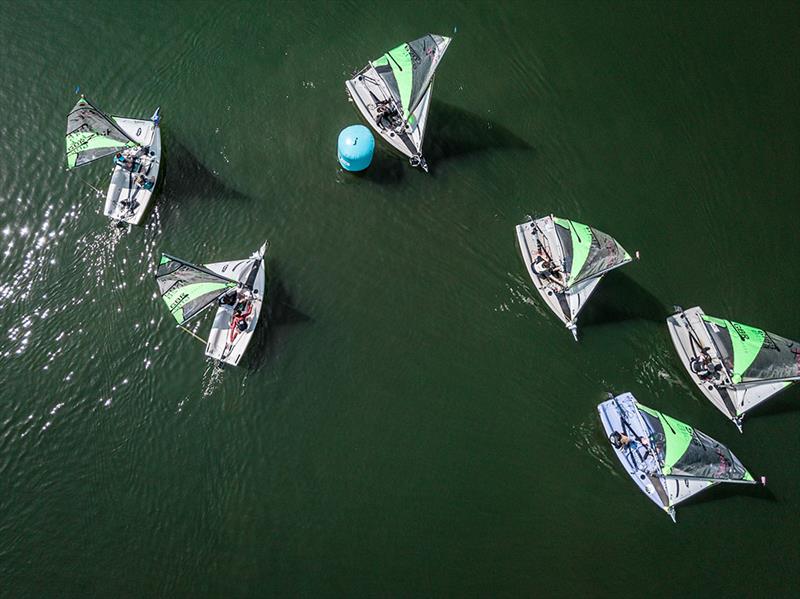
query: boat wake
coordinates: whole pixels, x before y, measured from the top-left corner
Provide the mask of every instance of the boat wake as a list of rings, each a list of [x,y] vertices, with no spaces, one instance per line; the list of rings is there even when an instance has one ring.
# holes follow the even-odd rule
[[[506,273],[513,281],[513,283],[505,283],[510,295],[509,304],[523,304],[534,309],[541,317],[547,317],[548,313],[529,291],[530,283],[526,281],[519,276],[512,273]],[[517,316],[521,317],[528,313],[527,309],[522,312],[515,311]],[[508,304],[504,304],[507,310],[509,309]]]
[[[658,348],[652,353],[643,357],[641,360],[637,361],[635,368],[637,382],[650,391],[654,396],[658,396],[660,389],[663,389],[663,383],[667,383],[671,387],[676,387],[691,396],[693,390],[684,382],[680,376],[677,376],[664,367],[665,364],[670,364],[671,358],[668,351]]]
[[[618,474],[613,461],[602,444],[598,442],[597,423],[595,417],[580,423],[572,427],[572,435],[575,447],[589,456],[604,469],[617,476]]]
[[[210,397],[219,387],[223,381],[224,373],[224,369],[217,360],[209,360],[207,367],[203,374],[202,383],[202,397],[205,398]]]

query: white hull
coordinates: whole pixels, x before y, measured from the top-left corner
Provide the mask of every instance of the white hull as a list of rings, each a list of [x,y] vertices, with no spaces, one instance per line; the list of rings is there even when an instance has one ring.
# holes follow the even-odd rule
[[[617,448],[612,445],[612,449],[630,477],[647,497],[675,521],[675,506],[686,499],[719,483],[715,481],[681,478],[663,475],[659,465],[652,453],[640,447],[636,449],[626,448]],[[625,393],[598,405],[598,411],[607,438],[616,431],[634,438],[649,438],[650,432],[637,411],[634,395]]]
[[[595,277],[584,281],[566,290],[562,290],[551,282],[537,275],[533,268],[533,263],[537,254],[537,248],[544,244],[551,258],[557,263],[563,263],[564,259],[563,253],[560,245],[557,241],[552,217],[547,217],[521,224],[516,227],[517,243],[522,259],[535,288],[548,306],[572,333],[577,341],[577,317],[602,277]],[[544,235],[544,240],[540,239],[540,235]]]
[[[239,363],[252,338],[259,320],[266,294],[265,286],[266,276],[265,262],[263,258],[267,246],[266,242],[261,248],[248,259],[243,260],[215,263],[204,265],[210,270],[228,278],[238,281],[243,284],[247,282],[254,268],[258,268],[252,287],[252,311],[247,320],[248,328],[243,331],[237,331],[231,341],[231,323],[233,315],[233,306],[219,304],[207,342],[205,355],[221,362],[235,366]]]
[[[622,448],[616,448],[611,446],[623,467],[630,477],[644,494],[661,509],[670,514],[669,496],[664,485],[663,476],[653,474],[658,467],[652,457],[643,459],[641,454]],[[634,434],[625,428],[614,399],[599,404],[598,409],[599,415],[607,438],[614,432],[623,432],[629,435]],[[634,429],[638,428],[638,414],[630,414],[626,412],[625,417]],[[615,398],[622,400],[632,396],[627,393]],[[642,436],[642,431],[635,430],[636,435]]]
[[[376,100],[381,101],[388,99],[384,94],[380,86],[371,84],[370,79],[380,81],[379,77],[372,67],[368,67],[353,79],[345,82],[346,88],[351,99],[362,116],[375,132],[396,151],[408,158],[421,155],[425,124],[426,124],[432,90],[432,83],[423,100],[413,113],[416,121],[415,127],[407,124],[403,132],[384,128],[378,124],[380,115],[376,110]]]
[[[666,319],[669,332],[679,358],[693,383],[709,401],[741,430],[741,420],[745,412],[792,384],[784,381],[734,387],[725,366],[719,371],[720,377],[713,382],[701,379],[691,368],[692,359],[699,354],[701,349],[698,344],[706,348],[714,363],[722,363],[721,357],[702,319],[704,312],[700,307],[694,307],[677,313]]]
[[[152,120],[148,120],[113,117],[117,124],[131,139],[141,146],[150,146],[150,163],[146,170],[140,172],[153,182],[153,187],[148,190],[138,187],[135,183],[136,176],[140,173],[132,173],[117,164],[113,171],[104,209],[104,214],[110,218],[119,221],[135,225],[141,224],[151,202],[156,185],[161,161],[161,150],[160,127]]]

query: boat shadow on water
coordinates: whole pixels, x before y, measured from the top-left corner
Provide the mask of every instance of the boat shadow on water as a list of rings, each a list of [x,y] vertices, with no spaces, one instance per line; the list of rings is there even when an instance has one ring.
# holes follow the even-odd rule
[[[268,326],[259,326],[252,343],[247,352],[242,366],[251,371],[257,371],[261,369],[284,343],[294,326],[306,323],[313,323],[313,318],[296,308],[292,297],[281,280],[277,266],[274,261],[269,264],[270,276],[268,291],[268,305],[265,312],[266,322],[260,323]]]
[[[581,314],[579,327],[584,328],[594,325],[607,324],[632,320],[644,320],[662,324],[670,312],[669,308],[655,296],[622,271],[618,269],[606,274],[589,300]]]
[[[680,522],[681,514],[686,513],[687,507],[690,511],[693,506],[708,502],[712,503],[734,498],[747,498],[747,500],[755,500],[773,502],[778,502],[778,497],[770,490],[769,486],[763,486],[760,484],[719,484],[701,493],[696,494],[682,502],[677,506],[678,522]]]
[[[783,390],[773,398],[754,408],[744,419],[744,430],[747,431],[748,421],[753,420],[788,414],[800,411],[800,384],[795,384],[790,387]]]
[[[187,147],[174,139],[169,139],[169,153],[165,148],[164,153],[163,175],[159,177],[159,195],[157,196],[162,222],[166,222],[180,210],[186,208],[192,209],[196,203],[203,201],[244,203],[250,201],[249,197],[227,185],[192,153]]]
[[[491,120],[438,100],[433,100],[422,153],[431,167],[430,175],[435,175],[436,164],[452,159],[478,153],[501,149],[514,149],[528,151],[533,151],[533,146],[503,126]],[[348,173],[354,176],[378,184],[400,184],[410,169],[407,158],[388,148],[388,144],[379,140],[372,163],[363,171]]]
[[[405,171],[408,167],[407,160],[399,157],[399,154],[394,154],[379,147],[376,148],[373,160],[369,167],[362,171],[346,173],[349,175],[377,184],[398,184],[402,182],[405,175]]]
[[[472,113],[454,105],[440,101],[434,100],[432,104],[423,152],[434,173],[437,163],[465,156],[496,150],[521,150],[531,152],[535,149],[526,141],[505,127],[485,117]]]

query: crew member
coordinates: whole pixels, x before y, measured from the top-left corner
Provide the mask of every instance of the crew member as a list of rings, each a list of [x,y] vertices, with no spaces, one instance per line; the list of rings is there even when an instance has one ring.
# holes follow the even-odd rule
[[[538,255],[532,264],[532,268],[535,274],[540,277],[557,284],[563,286],[563,274],[559,268],[552,261],[547,259],[541,255]]]

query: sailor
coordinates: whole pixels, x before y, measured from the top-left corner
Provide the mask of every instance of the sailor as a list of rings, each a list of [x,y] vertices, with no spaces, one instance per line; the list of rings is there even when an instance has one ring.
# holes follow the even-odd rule
[[[114,163],[119,166],[126,167],[126,160],[122,153],[121,152],[117,152],[114,157]]]
[[[383,112],[379,114],[377,121],[379,126],[383,129],[389,129],[393,128],[393,124],[392,113],[388,109]]]
[[[540,277],[553,282],[559,285],[563,285],[562,273],[554,263],[541,255],[538,255],[532,264],[532,268],[535,274]]]
[[[245,289],[237,289],[236,302],[234,309],[234,312],[240,314],[244,312],[249,305],[252,297],[249,291]]]
[[[624,433],[615,431],[608,437],[613,446],[618,449],[629,448],[635,449],[640,445],[646,448],[649,448],[649,440],[645,437],[641,436],[636,439],[634,439]]]
[[[704,347],[701,351],[700,355],[692,358],[690,361],[690,368],[701,380],[708,380],[714,378],[718,378],[718,372],[721,368],[720,364],[715,365],[712,358],[708,352],[708,348]]]
[[[237,302],[238,294],[235,289],[230,289],[219,298],[220,305],[227,305],[234,306]]]
[[[126,166],[129,170],[133,171],[137,164],[137,159],[139,156],[141,148],[139,145],[133,148],[127,148],[122,152],[126,162]]]
[[[253,307],[250,301],[250,294],[244,290],[240,290],[237,294],[237,303],[234,308],[231,320],[231,342],[235,336],[237,331],[242,332],[246,331],[248,327],[247,318],[251,315]]]
[[[405,128],[405,125],[396,107],[392,104],[390,100],[376,103],[376,110],[378,114],[377,123],[382,129],[392,129],[401,134]]]
[[[147,191],[153,189],[153,181],[141,174],[139,174],[136,179],[135,182],[137,186]]]

